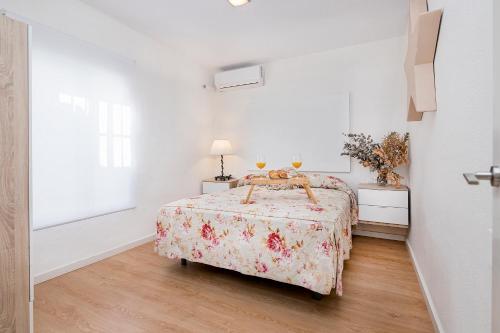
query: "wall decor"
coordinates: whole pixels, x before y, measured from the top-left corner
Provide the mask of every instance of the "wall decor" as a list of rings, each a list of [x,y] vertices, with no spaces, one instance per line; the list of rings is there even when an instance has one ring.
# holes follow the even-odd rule
[[[267,156],[265,170],[278,169],[290,165],[292,157],[300,152],[303,163],[300,169],[305,172],[350,172],[350,158],[341,155],[343,144],[343,138],[342,134],[350,132],[350,97],[348,92],[336,92],[327,87],[321,90],[309,91],[299,90],[295,84],[287,86],[270,83],[261,89],[253,90],[250,97],[245,103],[246,112],[238,112],[242,117],[243,128],[239,132],[236,140],[240,148],[237,155],[246,161],[247,170],[256,170],[256,158],[260,155]]]
[[[407,121],[421,121],[423,116],[423,112],[433,112],[437,110],[434,65],[434,61],[443,9],[428,11],[428,7],[427,0],[410,0],[410,13],[408,33],[408,48],[405,63],[405,71],[407,79],[408,99],[408,108]]]

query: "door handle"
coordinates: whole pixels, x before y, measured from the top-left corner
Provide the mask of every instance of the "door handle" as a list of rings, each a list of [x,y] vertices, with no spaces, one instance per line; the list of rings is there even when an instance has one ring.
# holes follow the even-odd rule
[[[466,180],[469,185],[479,185],[479,181],[482,180],[489,180],[491,185],[492,186],[496,187],[500,187],[500,166],[492,166],[489,172],[466,173],[463,174]]]

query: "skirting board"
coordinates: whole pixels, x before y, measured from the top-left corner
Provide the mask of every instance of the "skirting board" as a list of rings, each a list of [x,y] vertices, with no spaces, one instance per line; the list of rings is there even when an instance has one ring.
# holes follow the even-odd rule
[[[384,233],[368,231],[360,230],[353,230],[352,233],[354,235],[364,236],[369,237],[385,239],[392,240],[403,241],[403,243],[406,239],[406,236],[401,235],[397,235]]]
[[[66,265],[60,266],[54,269],[38,274],[34,278],[34,283],[37,284],[51,279],[70,272],[89,265],[110,257],[133,248],[144,244],[150,242],[154,239],[154,235],[150,235],[125,244],[124,244],[108,250],[92,256],[85,258],[79,260]]]
[[[29,305],[29,333],[34,333],[34,307],[33,300],[30,300]]]
[[[435,332],[439,333],[443,333],[445,332],[442,325],[436,310],[430,293],[422,274],[417,261],[416,261],[413,250],[410,244],[407,239],[406,244],[411,257],[411,259],[414,269],[417,274],[418,281],[426,303],[428,311],[431,317],[435,331]]]

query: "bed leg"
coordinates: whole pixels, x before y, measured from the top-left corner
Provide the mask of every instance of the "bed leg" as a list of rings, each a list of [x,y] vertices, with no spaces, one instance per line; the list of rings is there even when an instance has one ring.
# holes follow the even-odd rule
[[[181,261],[181,265],[183,266],[187,266],[187,259],[182,258]]]
[[[316,292],[312,292],[312,297],[314,300],[318,300],[318,301],[322,299],[323,297],[323,295],[321,294]]]

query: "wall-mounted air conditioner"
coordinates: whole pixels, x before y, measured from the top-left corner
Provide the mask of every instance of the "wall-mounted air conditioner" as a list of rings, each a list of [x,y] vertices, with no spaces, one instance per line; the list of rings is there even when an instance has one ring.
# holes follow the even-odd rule
[[[214,83],[217,90],[222,92],[223,91],[233,90],[243,88],[256,87],[264,85],[264,75],[262,65],[257,65],[259,66],[254,66],[220,72],[214,75]]]

